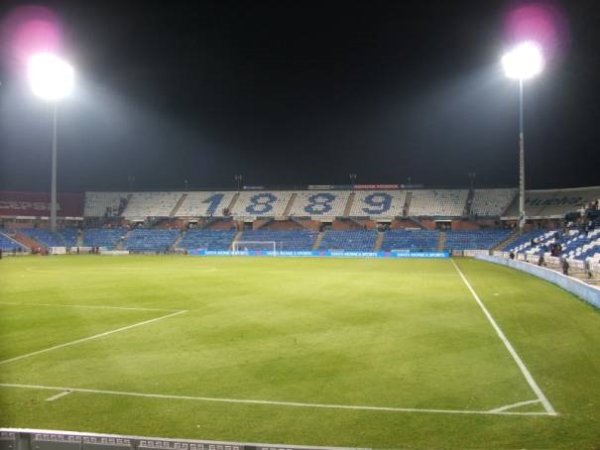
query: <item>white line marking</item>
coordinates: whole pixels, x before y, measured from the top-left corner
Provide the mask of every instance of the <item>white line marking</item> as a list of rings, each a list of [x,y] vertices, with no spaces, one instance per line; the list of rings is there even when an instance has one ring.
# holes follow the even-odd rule
[[[166,312],[175,312],[179,310],[159,309],[150,308],[132,307],[120,307],[116,306],[94,305],[80,305],[58,304],[36,303],[14,302],[0,302],[0,305],[19,306],[33,306],[56,307],[86,308],[93,309],[104,309],[127,310],[145,311]]]
[[[541,403],[541,399],[534,399],[536,400],[525,401],[509,405],[506,405],[502,407],[491,410],[491,412],[503,412],[512,409],[524,406]]]
[[[54,396],[53,396],[46,399],[46,401],[51,402],[52,402],[70,394],[71,392],[72,394],[72,390],[66,390]]]
[[[474,290],[454,260],[450,259],[452,263],[463,281],[482,310],[490,323],[505,346],[522,373],[531,388],[542,403],[545,409],[549,415],[557,415],[557,413],[541,389],[538,385],[520,357],[501,329]]]
[[[174,316],[182,314],[187,312],[187,310],[182,310],[171,314],[148,320],[105,332],[95,335],[58,345],[26,354],[11,358],[6,360],[0,361],[0,365],[6,364],[12,362],[45,353],[66,347],[89,341],[111,335],[120,332],[157,322]]]
[[[276,401],[222,398],[176,395],[156,394],[79,388],[71,388],[52,386],[0,383],[0,387],[45,390],[68,391],[84,393],[147,398],[177,400],[239,404],[269,405],[276,406],[310,408],[368,411],[389,412],[406,413],[404,412],[415,413],[450,414],[461,415],[502,415],[525,416],[548,416],[553,415],[546,412],[525,412],[461,410],[427,409],[370,406],[358,405],[343,405]]]

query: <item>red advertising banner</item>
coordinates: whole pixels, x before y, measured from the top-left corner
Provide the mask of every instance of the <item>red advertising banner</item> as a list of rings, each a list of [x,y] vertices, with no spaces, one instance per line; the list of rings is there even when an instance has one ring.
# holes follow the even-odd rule
[[[0,191],[0,216],[4,216],[13,217],[17,216],[26,217],[50,217],[50,193],[23,192],[13,191]],[[84,207],[84,194],[80,193],[74,194],[57,194],[57,217],[83,217]]]

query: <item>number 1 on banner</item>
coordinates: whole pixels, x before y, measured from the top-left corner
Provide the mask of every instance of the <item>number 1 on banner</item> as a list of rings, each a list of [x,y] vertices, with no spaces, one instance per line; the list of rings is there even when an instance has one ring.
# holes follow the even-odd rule
[[[214,215],[224,196],[224,194],[222,193],[217,193],[206,199],[206,200],[202,201],[203,204],[209,204],[205,214],[208,215]]]

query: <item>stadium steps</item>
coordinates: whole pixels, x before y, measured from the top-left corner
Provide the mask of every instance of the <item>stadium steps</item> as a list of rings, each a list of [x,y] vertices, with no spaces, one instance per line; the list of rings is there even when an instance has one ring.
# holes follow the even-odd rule
[[[418,228],[423,230],[427,230],[427,228],[421,221],[416,218],[412,217],[408,217],[408,221],[409,220],[415,224]]]
[[[500,250],[508,245],[509,245],[515,241],[519,238],[519,234],[518,230],[515,230],[508,238],[491,248],[492,251],[496,251]]]
[[[220,217],[212,217],[207,220],[201,225],[201,229],[210,229],[211,225],[212,225],[218,222],[222,222],[224,218]]]
[[[128,194],[125,206],[121,212],[120,217],[126,217],[126,212],[132,199],[134,194],[133,193],[129,193],[131,194]]]
[[[374,251],[379,251],[381,248],[382,243],[385,236],[385,233],[383,232],[378,232],[378,235],[374,245]]]
[[[467,198],[463,211],[463,216],[466,217],[470,217],[471,213],[472,205],[474,197],[474,190],[470,188]]]
[[[257,221],[254,222],[254,226],[258,228],[253,228],[255,229],[268,229],[267,226],[275,221],[275,218],[271,217],[271,218],[266,219],[261,223]]]
[[[297,193],[295,191],[291,196],[289,201],[284,211],[283,216],[285,217],[289,217],[291,209],[292,209],[294,204],[297,197]]]
[[[361,229],[363,228],[365,224],[356,218],[354,217],[348,217],[347,220],[359,226],[360,230]]]
[[[436,250],[440,252],[444,250],[446,238],[446,233],[444,232],[440,232],[440,234]]]
[[[169,251],[173,251],[180,246],[179,245],[187,233],[187,231],[182,231],[175,240],[169,247]]]
[[[349,195],[346,206],[344,210],[344,217],[349,217],[352,210],[352,208],[356,194],[353,192]]]
[[[127,233],[118,240],[115,245],[115,250],[122,250],[124,249],[123,246],[125,242],[126,242],[133,231],[134,230],[128,230]]]
[[[325,233],[323,232],[319,232],[319,233],[312,248],[313,251],[318,250],[318,249],[320,246],[323,239]]]
[[[296,218],[292,216],[290,216],[289,219],[290,221],[299,225],[304,229],[308,229],[310,230],[312,228],[307,228],[306,224],[303,221]]]
[[[230,203],[227,208],[229,212],[230,211],[233,211],[233,209],[236,203],[240,196],[240,194],[241,193],[237,192],[232,199]]]
[[[410,207],[412,199],[412,195],[413,195],[412,191],[408,191],[406,195],[405,202],[403,206],[403,216],[407,216],[409,215]]]
[[[30,250],[36,247],[45,248],[45,246],[33,239],[21,234],[16,234],[11,236],[4,234],[7,238],[13,241],[26,247]]]
[[[176,214],[188,195],[187,193],[184,193],[179,199],[172,211],[170,212],[169,217],[176,217]]]
[[[243,233],[243,231],[238,231],[233,239],[230,244],[230,249],[233,249],[233,243],[239,241],[241,237],[242,239]]]

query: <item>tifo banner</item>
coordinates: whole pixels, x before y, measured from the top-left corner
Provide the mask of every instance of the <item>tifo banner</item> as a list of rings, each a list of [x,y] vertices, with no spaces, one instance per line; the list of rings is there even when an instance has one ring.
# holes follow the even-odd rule
[[[189,251],[189,254],[201,256],[250,256],[305,257],[326,257],[359,258],[449,258],[449,252],[398,252],[394,251],[388,252],[381,251],[377,252],[366,252],[335,250],[309,251],[280,251],[276,252],[264,250],[250,250],[233,252],[228,250],[214,251],[216,250],[195,249]]]
[[[23,192],[15,191],[2,191],[0,194],[0,216],[5,216],[14,217],[18,216],[33,217],[50,217],[50,193]],[[79,193],[77,194],[57,194],[57,217],[83,217],[84,205],[84,195]]]

